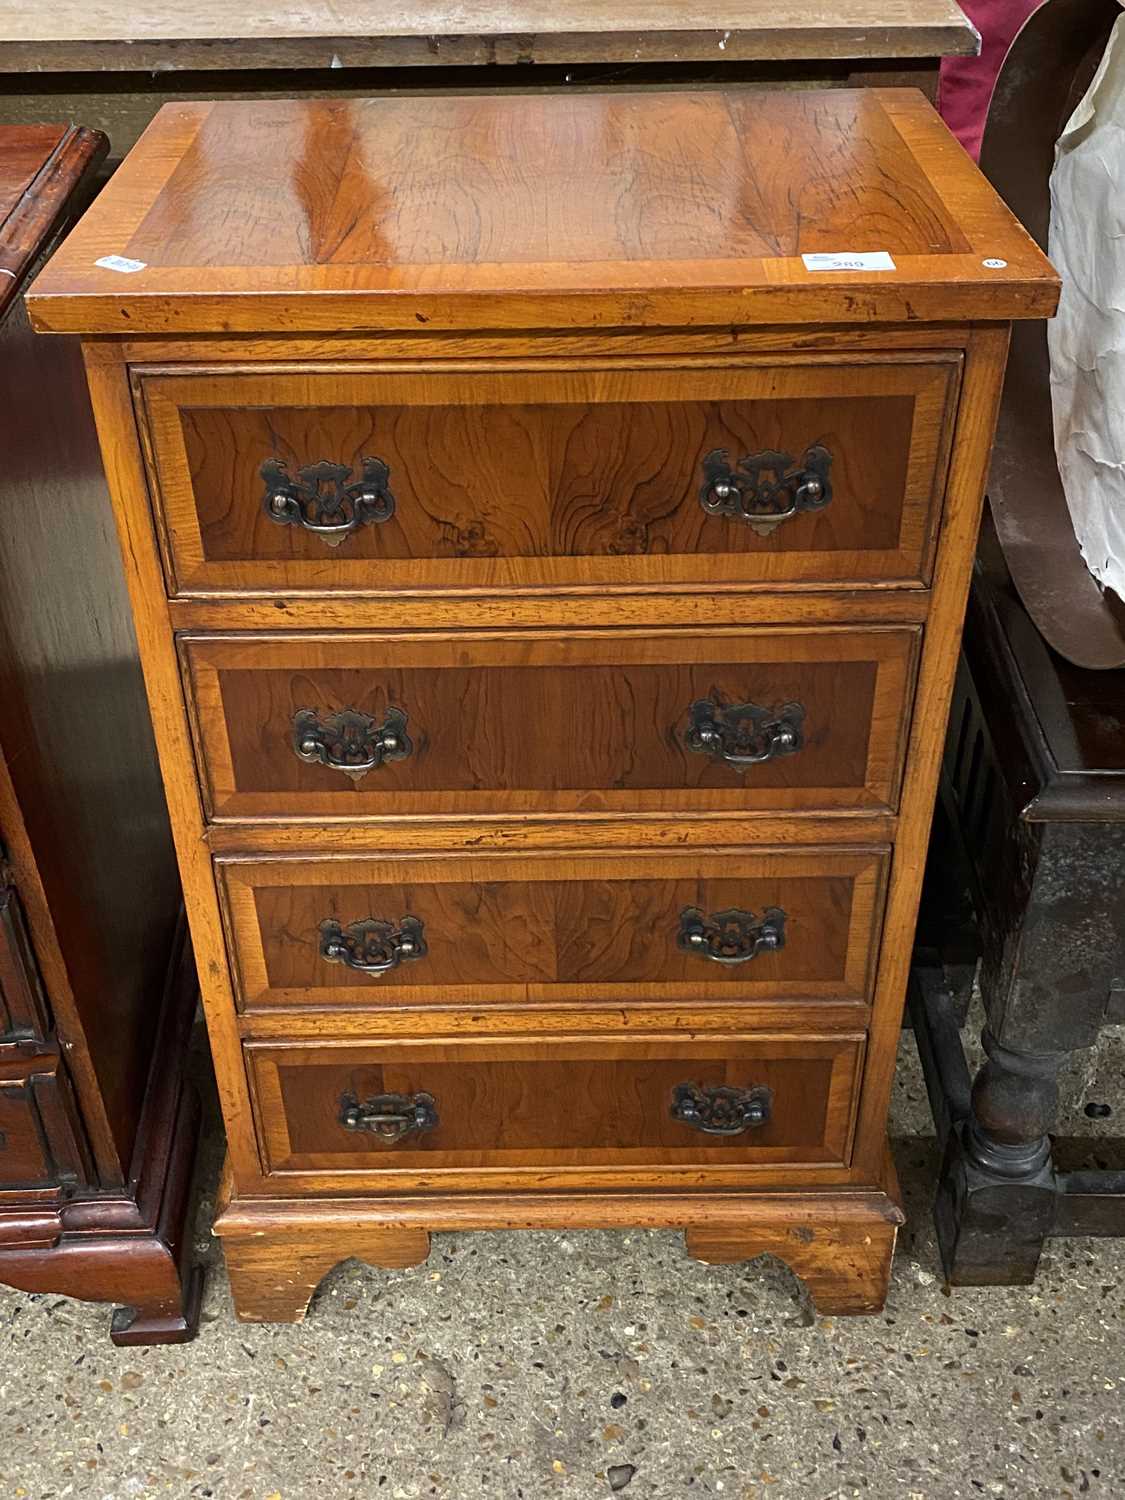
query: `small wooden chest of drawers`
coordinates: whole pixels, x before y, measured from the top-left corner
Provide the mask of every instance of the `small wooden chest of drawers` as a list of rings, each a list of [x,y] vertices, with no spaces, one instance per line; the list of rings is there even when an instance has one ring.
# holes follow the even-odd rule
[[[430,1230],[457,1227],[678,1225],[700,1259],[784,1256],[827,1311],[881,1306],[899,1215],[884,1125],[919,884],[1010,319],[1050,314],[1058,291],[1051,268],[914,91],[871,92],[599,94],[167,106],[36,287],[30,306],[42,330],[81,332],[132,593],[228,1130],[232,1185],[219,1221],[241,1316],[297,1318],[326,1269],[350,1254],[395,1266],[424,1258]]]

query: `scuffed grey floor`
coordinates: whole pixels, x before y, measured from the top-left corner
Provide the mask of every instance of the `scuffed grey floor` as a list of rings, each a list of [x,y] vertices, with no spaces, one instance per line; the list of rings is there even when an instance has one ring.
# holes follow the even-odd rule
[[[169,1495],[242,1500],[488,1498],[506,1500],[716,1496],[792,1500],[1119,1496],[1125,1493],[1125,1241],[1053,1241],[1034,1289],[950,1290],[943,1286],[929,1215],[935,1152],[911,1039],[905,1039],[892,1125],[908,1213],[885,1314],[869,1319],[814,1318],[795,1279],[775,1262],[708,1268],[688,1260],[671,1233],[437,1235],[428,1265],[390,1274],[349,1262],[327,1279],[303,1327],[246,1326],[235,1322],[218,1253],[201,1237],[212,1267],[199,1341],[181,1348],[114,1351],[104,1309],[0,1290],[0,1496],[48,1500]],[[1078,1122],[1091,1086],[1120,1096],[1120,1049],[1113,1064],[1087,1070],[1069,1106]]]

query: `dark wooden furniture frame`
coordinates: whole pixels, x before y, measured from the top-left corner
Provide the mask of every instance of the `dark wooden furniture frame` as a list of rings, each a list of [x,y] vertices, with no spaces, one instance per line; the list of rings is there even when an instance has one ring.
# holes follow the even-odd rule
[[[92,193],[108,142],[99,133],[79,128],[35,126],[0,132],[0,401],[5,417],[0,447],[0,1014],[0,1284],[118,1304],[111,1333],[116,1344],[178,1341],[192,1336],[197,1322],[201,1277],[191,1266],[188,1209],[199,1118],[199,1101],[182,1074],[198,989],[180,912],[180,891],[142,686],[79,351],[74,340],[41,341],[31,335],[22,301],[23,287]]]
[[[1054,453],[1045,327],[1028,323],[1015,327],[989,484],[989,506],[971,598],[920,917],[910,1005],[944,1158],[935,1211],[947,1275],[958,1284],[1018,1284],[1032,1281],[1047,1236],[1125,1234],[1125,1172],[1057,1170],[1050,1134],[1058,1112],[1058,1075],[1071,1052],[1094,1044],[1101,1026],[1125,1020],[1125,767],[1119,724],[1125,711],[1125,609],[1087,571],[1074,536]],[[1058,133],[1090,83],[1121,8],[1112,0],[1048,0],[1017,36],[998,81],[982,150],[982,167],[1042,246],[1047,242],[1050,208],[1048,184]],[[958,1032],[978,959],[986,1016],[986,1064],[971,1082]]]
[[[1125,1234],[1125,1171],[1060,1172],[1054,1166],[1051,1137],[1058,1104],[1058,1075],[1070,1052],[1093,1045],[1102,1025],[1125,1022],[1125,761],[1112,727],[1125,709],[1125,673],[1086,673],[1050,651],[1021,604],[992,537],[977,568],[950,724],[935,839],[931,850],[911,990],[911,1011],[944,1157],[934,1211],[947,1275],[957,1284],[1022,1284],[1033,1280],[1044,1241],[1048,1236]],[[988,1060],[971,1084],[957,1028],[977,956],[988,1024],[983,1037]]]

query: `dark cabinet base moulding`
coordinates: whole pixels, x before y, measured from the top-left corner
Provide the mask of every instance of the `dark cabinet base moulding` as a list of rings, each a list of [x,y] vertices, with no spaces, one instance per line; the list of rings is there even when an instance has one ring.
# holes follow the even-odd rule
[[[54,1189],[51,1202],[10,1202],[15,1195],[0,1190],[0,1283],[23,1291],[64,1295],[82,1300],[115,1304],[111,1325],[111,1340],[118,1346],[187,1342],[197,1332],[203,1277],[202,1267],[193,1264],[191,1228],[194,1171],[201,1117],[199,1096],[178,1065],[187,1053],[198,991],[190,946],[180,942],[154,1053],[164,1062],[153,1069],[141,1114],[134,1167],[124,1187],[95,1194],[86,1189]]]

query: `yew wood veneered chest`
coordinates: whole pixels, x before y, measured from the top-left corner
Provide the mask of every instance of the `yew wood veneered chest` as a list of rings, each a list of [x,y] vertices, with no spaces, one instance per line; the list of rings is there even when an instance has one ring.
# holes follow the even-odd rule
[[[36,286],[30,305],[41,330],[80,332],[122,539],[230,1141],[230,1191],[218,1221],[242,1317],[296,1318],[328,1267],[351,1254],[390,1266],[425,1258],[429,1232],[453,1227],[680,1226],[705,1261],[779,1253],[806,1279],[821,1309],[872,1310],[882,1304],[899,1215],[884,1126],[926,840],[1010,320],[1051,314],[1058,290],[1051,268],[916,92],[554,95],[168,105]]]

